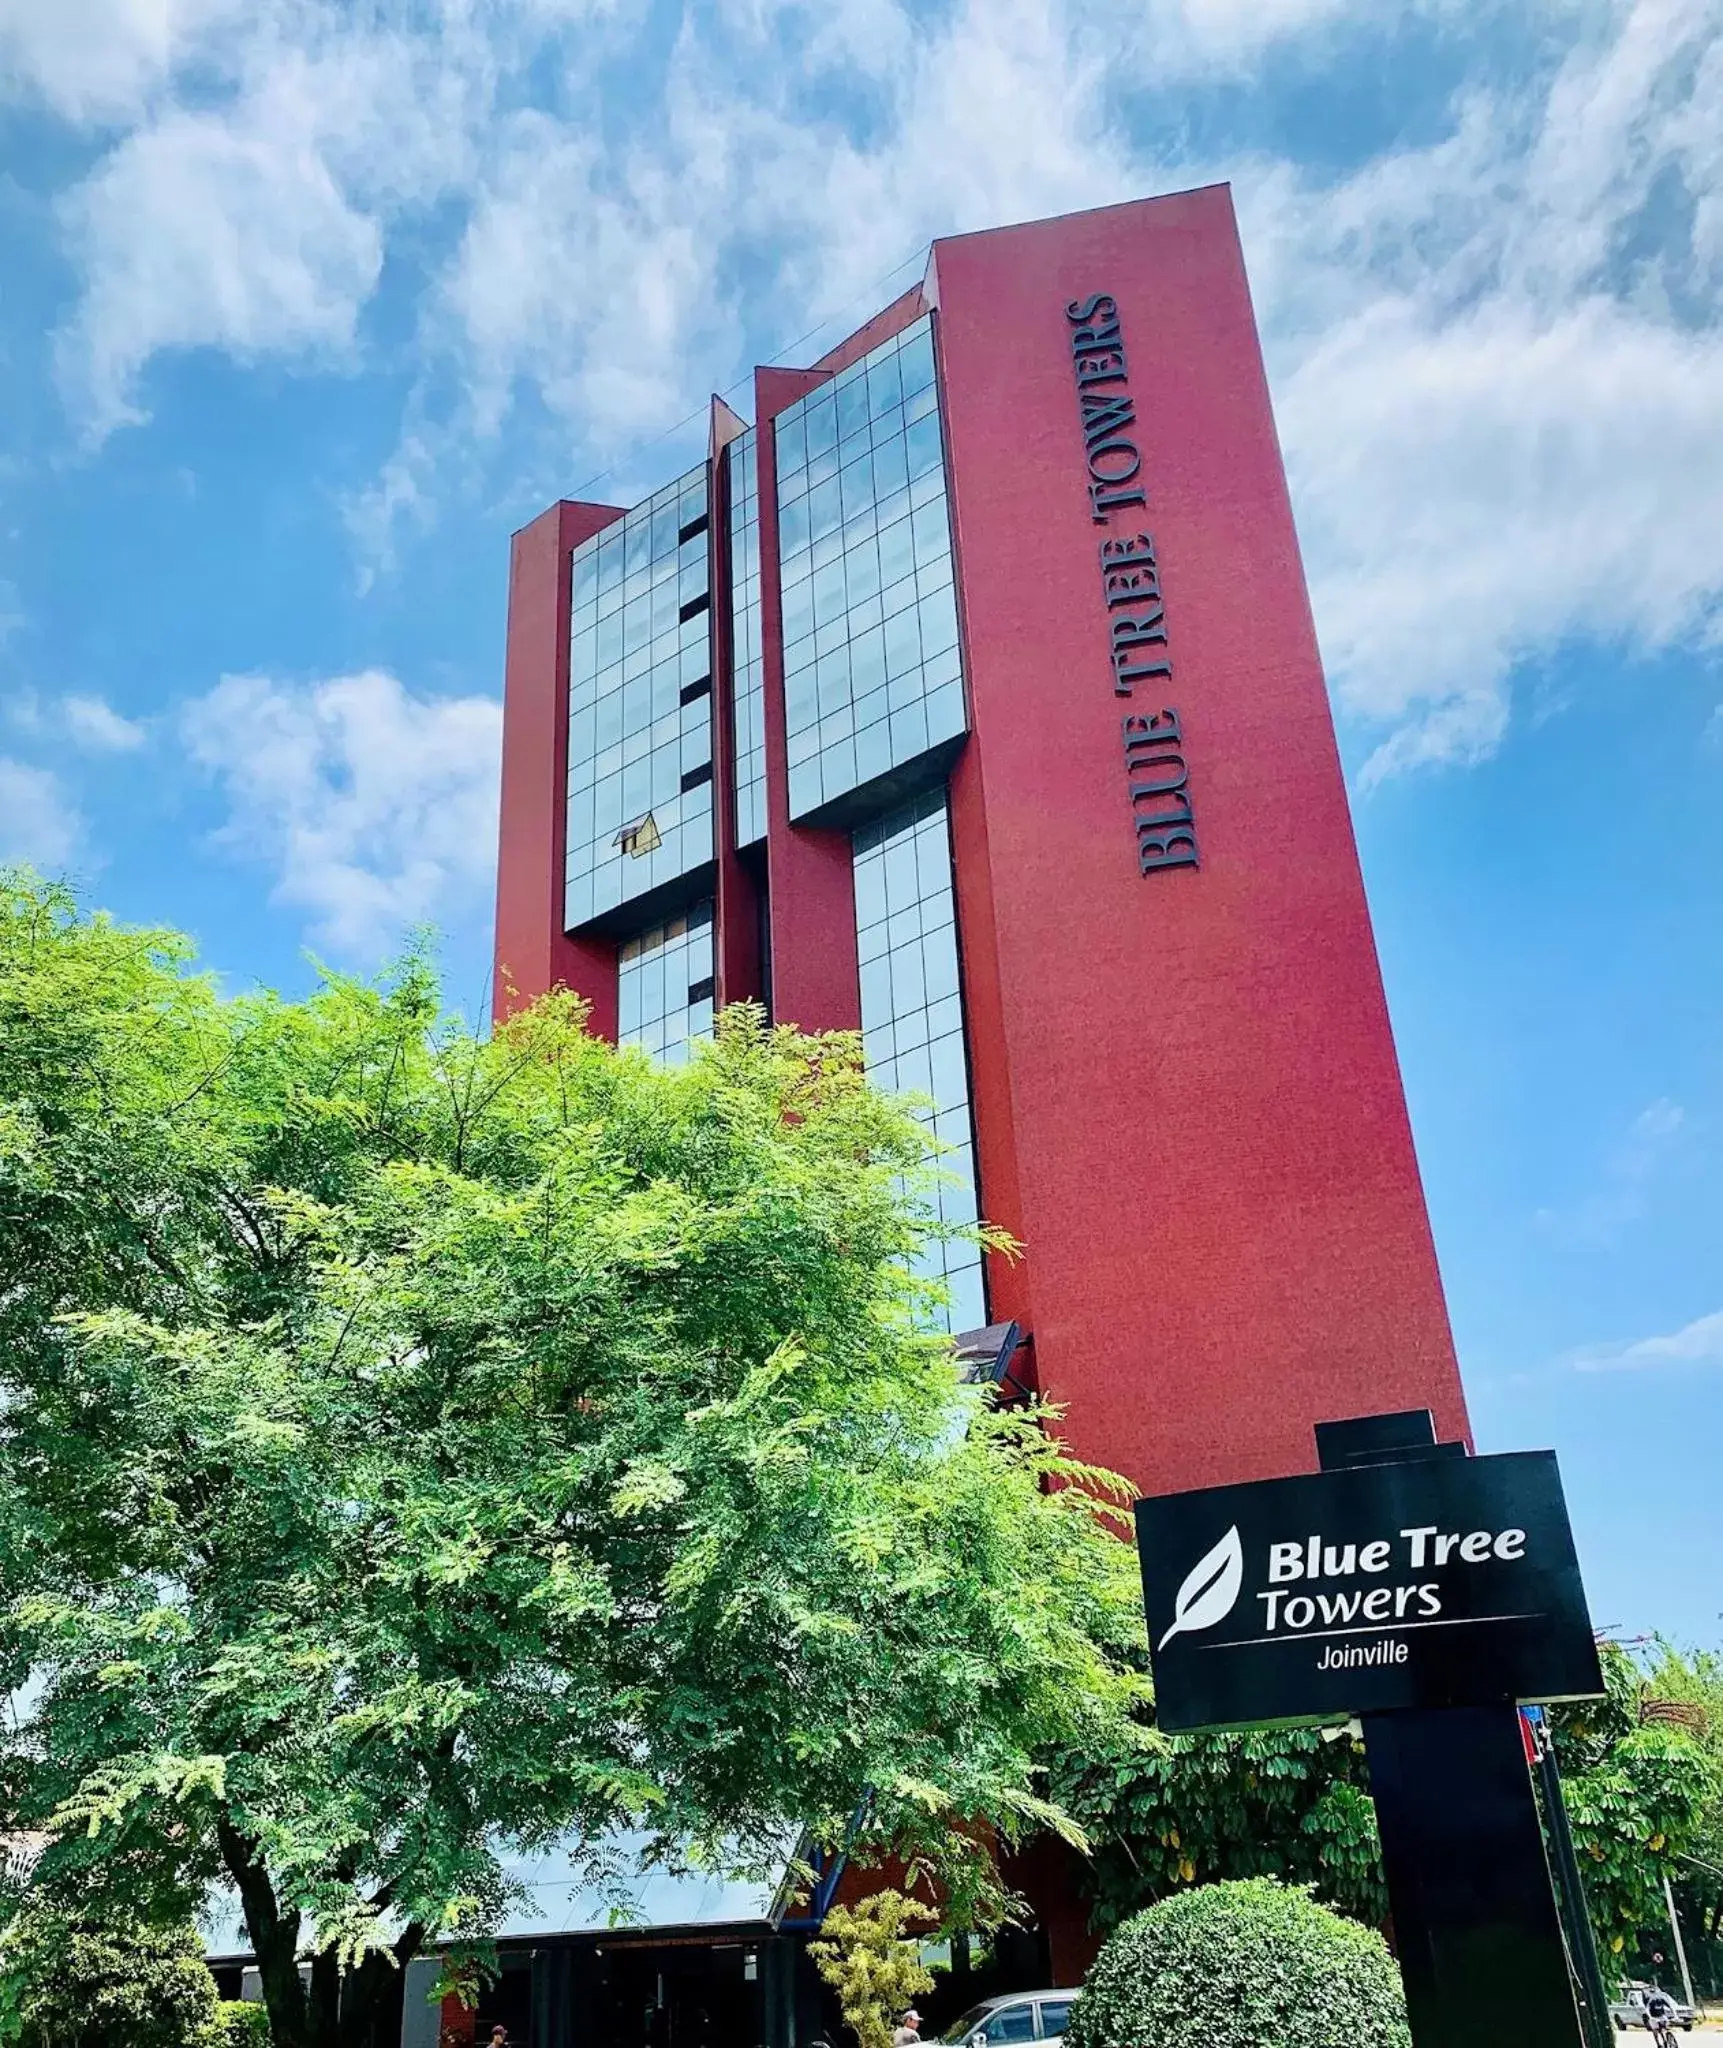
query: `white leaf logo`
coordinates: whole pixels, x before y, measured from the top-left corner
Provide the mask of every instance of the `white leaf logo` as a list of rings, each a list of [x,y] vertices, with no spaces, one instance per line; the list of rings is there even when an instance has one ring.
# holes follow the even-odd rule
[[[1242,1585],[1243,1559],[1239,1530],[1236,1525],[1194,1566],[1181,1585],[1175,1599],[1175,1619],[1157,1647],[1162,1650],[1174,1636],[1210,1627],[1226,1616],[1235,1604]]]

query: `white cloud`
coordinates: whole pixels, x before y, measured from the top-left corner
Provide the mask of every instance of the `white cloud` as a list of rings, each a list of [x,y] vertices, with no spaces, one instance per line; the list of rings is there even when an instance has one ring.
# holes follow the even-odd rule
[[[1723,268],[1709,236],[1723,198],[1723,6],[1640,0],[1613,11],[1607,36],[1574,50],[1539,103],[1473,97],[1445,142],[1392,156],[1323,191],[1278,168],[1246,188],[1246,238],[1277,369],[1276,394],[1326,657],[1343,704],[1393,728],[1365,770],[1365,781],[1428,761],[1476,759],[1492,751],[1507,723],[1512,666],[1581,638],[1630,654],[1714,639],[1723,605],[1723,562],[1712,538],[1723,526]]]
[[[1686,1110],[1668,1097],[1659,1097],[1638,1113],[1602,1162],[1596,1185],[1581,1199],[1568,1206],[1538,1209],[1537,1221],[1558,1231],[1602,1244],[1615,1245],[1626,1229],[1646,1216],[1657,1181],[1676,1158],[1689,1125]]]
[[[75,4],[55,4],[55,0],[0,0],[0,95],[18,98],[33,97],[74,122],[114,120],[135,112],[222,20],[236,11],[238,0],[75,0]]]
[[[142,725],[116,712],[100,697],[73,695],[66,698],[63,707],[63,718],[67,730],[74,743],[90,751],[112,753],[133,751],[143,745],[147,733]]]
[[[159,351],[209,345],[246,360],[263,353],[341,352],[351,348],[358,314],[382,267],[382,240],[378,226],[349,207],[313,139],[291,116],[249,132],[247,124],[199,112],[177,111],[123,143],[64,207],[73,244],[91,282],[75,323],[58,338],[62,379],[93,440],[145,416],[133,397],[136,374]]]
[[[1197,160],[1179,110],[1178,85],[1271,78],[1270,62],[1318,64],[1383,29],[1365,0],[955,1],[931,13],[904,0],[696,0],[673,21],[593,0],[452,0],[428,10],[389,0],[360,16],[330,0],[90,0],[110,10],[114,53],[72,76],[54,31],[29,31],[31,76],[66,111],[132,100],[131,126],[65,204],[84,295],[59,344],[66,391],[95,437],[140,414],[139,376],[159,352],[204,346],[346,370],[365,360],[364,315],[392,254],[419,281],[419,320],[399,441],[372,488],[343,501],[350,532],[374,565],[453,488],[481,487],[505,426],[514,489],[570,490],[614,460],[618,495],[656,478],[651,438],[747,363],[769,306],[776,341],[824,319],[840,332],[931,235],[1235,175],[1324,649],[1340,702],[1381,737],[1365,778],[1491,753],[1509,723],[1514,669],[1582,640],[1623,655],[1723,641],[1723,410],[1723,0],[1540,0],[1521,78],[1503,75],[1490,0],[1416,0],[1473,68],[1442,135],[1337,176],[1269,159]],[[0,0],[0,24],[36,16],[31,0]]]
[[[4,700],[4,717],[11,726],[40,740],[70,743],[85,752],[116,753],[132,751],[144,744],[147,734],[145,726],[118,713],[100,696],[81,694],[45,699],[35,689],[23,688],[8,693]]]
[[[1268,160],[1234,167],[1323,645],[1339,702],[1382,735],[1364,778],[1491,754],[1508,726],[1513,670],[1581,640],[1622,656],[1714,641],[1723,611],[1723,409],[1723,3],[1622,0],[1587,14],[1547,9],[1570,54],[1542,82],[1461,99],[1448,136],[1323,182]],[[818,316],[849,306],[931,234],[1098,203],[1212,174],[1125,132],[1108,90],[1123,60],[1152,49],[1161,75],[1241,67],[1296,33],[1339,34],[1348,10],[1319,0],[1278,12],[1212,0],[1169,0],[1130,19],[1087,15],[1056,0],[963,0],[933,26],[888,0],[819,7],[740,0],[724,12],[728,63],[699,28],[684,33],[668,75],[661,117],[617,166],[580,131],[536,116],[512,168],[486,189],[445,290],[456,356],[475,364],[494,427],[512,389],[528,390],[591,445],[672,419],[698,385],[687,369],[725,360],[721,284],[748,249],[768,248],[778,301]],[[842,75],[870,95],[875,116],[856,130],[802,85]]]
[[[62,869],[71,861],[82,839],[82,822],[57,777],[49,771],[10,758],[0,757],[0,861],[25,862],[47,871]]]
[[[1612,1345],[1592,1347],[1572,1355],[1571,1364],[1580,1371],[1593,1372],[1648,1369],[1681,1364],[1723,1364],[1723,1310],[1699,1317],[1675,1332]]]
[[[275,870],[274,900],[310,913],[312,938],[344,957],[373,960],[415,922],[453,923],[483,901],[495,868],[501,707],[488,698],[429,699],[413,694],[389,673],[373,670],[297,686],[258,676],[230,676],[184,709],[182,729],[190,755],[220,783],[230,812],[218,842]]]
[[[382,274],[388,222],[468,172],[466,97],[476,82],[452,57],[465,45],[452,29],[445,49],[393,33],[349,32],[317,13],[295,44],[266,13],[248,23],[248,39],[232,56],[240,80],[228,98],[166,103],[121,140],[61,205],[68,242],[86,281],[78,310],[56,338],[61,383],[91,442],[144,417],[134,389],[141,369],[161,352],[212,346],[248,363],[270,354],[353,368],[359,319]]]

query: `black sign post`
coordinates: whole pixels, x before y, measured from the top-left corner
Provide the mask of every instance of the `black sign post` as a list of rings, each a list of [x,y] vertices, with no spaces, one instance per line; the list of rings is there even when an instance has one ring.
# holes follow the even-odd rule
[[[1427,1412],[1318,1426],[1319,1474],[1143,1500],[1136,1510],[1160,1724],[1169,1731],[1362,1719],[1408,2013],[1417,2048],[1578,2048],[1583,2038],[1515,1703],[1597,1695],[1603,1683],[1552,1453],[1469,1459],[1459,1445],[1437,1445]]]

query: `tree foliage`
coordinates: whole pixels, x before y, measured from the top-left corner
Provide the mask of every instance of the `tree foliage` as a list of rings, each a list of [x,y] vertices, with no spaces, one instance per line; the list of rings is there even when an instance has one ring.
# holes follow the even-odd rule
[[[1708,1789],[1697,1825],[1676,1849],[1673,1882],[1687,1940],[1696,1971],[1714,1994],[1723,1991],[1723,1658],[1713,1652],[1683,1650],[1659,1640],[1644,1658],[1644,1715],[1657,1724],[1679,1728],[1703,1751],[1708,1769]]]
[[[820,1939],[808,1945],[822,1978],[835,1991],[844,2017],[861,2048],[889,2048],[898,2015],[934,1988],[933,1976],[920,1959],[919,1936],[936,1918],[928,1909],[898,1890],[884,1887],[849,1906],[836,1906],[825,1916]]]
[[[1691,1879],[1705,1877],[1689,1859],[1716,1848],[1723,1825],[1723,1735],[1712,1736],[1705,1687],[1717,1679],[1716,1659],[1685,1659],[1661,1645],[1648,1669],[1617,1645],[1604,1645],[1605,1696],[1560,1708],[1551,1714],[1564,1795],[1597,1940],[1606,1971],[1630,1972],[1649,1934],[1668,1935],[1664,1875],[1691,1893]],[[1658,1710],[1684,1698],[1701,1709],[1691,1717]]]
[[[589,1038],[574,998],[551,996],[484,1039],[442,1018],[429,964],[411,957],[385,986],[329,977],[307,1001],[223,994],[173,933],[125,930],[25,876],[0,891],[0,1658],[20,1713],[0,1734],[0,1826],[48,1832],[47,1879],[182,1912],[219,1878],[240,1892],[278,2048],[361,2042],[408,1958],[432,1941],[482,1937],[511,1901],[498,1847],[573,1836],[603,1883],[616,1830],[641,1829],[666,1857],[763,1858],[799,1824],[834,1842],[868,1793],[871,1836],[940,1855],[959,1912],[979,1842],[1043,1815],[1034,1756],[1103,1730],[1135,1685],[1105,1646],[1140,1631],[1129,1550],[1105,1532],[1094,1486],[1032,1414],[1003,1415],[958,1386],[913,1266],[932,1222],[923,1136],[908,1113],[866,1087],[853,1038],[804,1038],[737,1011],[690,1066],[673,1072]]]
[[[1051,1775],[1052,1795],[1089,1836],[1095,1924],[1104,1927],[1194,1884],[1272,1875],[1309,1887],[1319,1899],[1366,1923],[1380,1925],[1388,1913],[1379,1842],[1361,1745],[1350,1734],[1313,1730],[1165,1736],[1152,1726],[1151,1709],[1142,1705],[1133,1718],[1087,1736],[1080,1747],[1063,1751]]]
[[[0,2041],[12,2048],[228,2048],[216,1991],[195,1927],[185,1923],[161,1927],[130,1919],[89,1920],[54,1905],[34,1902],[17,1915],[0,1938]]]
[[[1399,1973],[1380,1935],[1326,1909],[1302,1891],[1266,1877],[1190,1889],[1136,1915],[1115,1931],[1093,1965],[1071,2015],[1065,2039],[1071,2048],[1312,2048],[1411,2048]]]

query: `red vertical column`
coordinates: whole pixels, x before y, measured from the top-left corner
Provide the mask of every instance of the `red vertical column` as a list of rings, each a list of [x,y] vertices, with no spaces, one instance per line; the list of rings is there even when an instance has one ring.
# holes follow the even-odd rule
[[[937,243],[934,282],[973,730],[951,788],[982,1188],[987,1211],[1026,1243],[1026,1270],[994,1265],[996,1313],[1032,1308],[1038,1374],[1078,1448],[1155,1492],[1311,1468],[1314,1421],[1429,1406],[1445,1438],[1464,1434],[1465,1414],[1229,195],[1220,187]],[[1202,863],[1142,870],[1132,731],[1175,712]],[[1157,564],[1158,589],[1124,616],[1152,627],[1148,604],[1163,605],[1169,673],[1135,684],[1114,671],[1115,619],[1099,549],[1105,539]],[[1116,379],[1078,397],[1072,348],[1091,300],[1120,323],[1120,353],[1088,364]],[[1091,475],[1114,487],[1112,508],[1090,500]]]
[[[558,985],[575,990],[591,1003],[590,1030],[613,1040],[617,1029],[616,953],[612,942],[568,936],[564,920],[568,782],[568,718],[572,551],[623,514],[616,508],[564,499],[512,536],[504,688],[505,702],[492,1014],[500,1020]]]
[[[808,1031],[860,1029],[860,999],[850,835],[800,826],[790,821],[773,424],[776,415],[826,379],[816,372],[759,368],[755,373],[768,823],[768,898],[773,1018]]]

